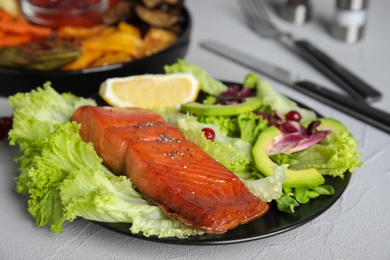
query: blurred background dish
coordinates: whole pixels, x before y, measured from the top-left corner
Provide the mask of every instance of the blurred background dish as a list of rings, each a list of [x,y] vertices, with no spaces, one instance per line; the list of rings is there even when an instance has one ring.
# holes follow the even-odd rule
[[[36,67],[21,67],[20,63],[15,65],[17,59],[9,59],[11,64],[4,63],[4,59],[0,58],[0,79],[0,96],[7,96],[12,95],[18,92],[26,92],[43,85],[46,81],[51,81],[54,88],[60,92],[71,92],[77,95],[84,96],[88,96],[97,92],[101,83],[108,78],[151,73],[164,73],[163,69],[164,65],[170,64],[185,56],[188,50],[190,40],[192,23],[189,11],[182,5],[176,10],[177,14],[175,20],[168,20],[164,15],[168,7],[162,0],[158,6],[150,7],[147,6],[148,1],[143,0],[139,1],[119,1],[118,3],[131,5],[133,15],[131,19],[127,20],[130,24],[135,23],[141,32],[143,37],[143,42],[146,44],[143,56],[136,57],[128,61],[110,64],[98,61],[86,67],[79,67],[79,63],[75,62],[58,68],[51,69]],[[122,26],[123,19],[119,19],[120,15],[115,14],[118,10],[114,7],[103,17],[103,23],[106,27],[112,25],[117,27]],[[167,47],[159,48],[158,43],[153,41],[164,41],[164,34],[161,34],[161,30],[177,31],[177,38],[171,43]],[[98,45],[99,41],[95,38],[91,38],[92,45]],[[36,46],[29,47],[28,51],[34,50]],[[4,53],[4,48],[0,49],[0,56]],[[55,33],[56,37],[58,38],[60,28]],[[37,41],[32,44],[37,45],[43,44]],[[124,30],[131,29],[126,24]],[[119,10],[125,10],[121,5]],[[149,43],[145,38],[149,36]],[[124,51],[127,51],[132,47],[130,46]],[[46,47],[47,42],[42,42]],[[70,31],[64,30],[65,34]],[[83,45],[80,49],[84,50]],[[82,42],[88,42],[83,39]]]

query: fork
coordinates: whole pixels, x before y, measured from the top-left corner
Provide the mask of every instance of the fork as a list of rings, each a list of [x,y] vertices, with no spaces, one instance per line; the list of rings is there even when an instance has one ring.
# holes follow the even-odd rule
[[[335,82],[338,86],[351,95],[354,99],[362,100],[368,103],[379,100],[381,97],[381,93],[366,83],[333,59],[323,51],[319,49],[307,40],[304,40],[297,37],[288,32],[282,31],[273,24],[264,5],[264,0],[240,0],[240,7],[247,20],[249,27],[262,37],[280,40],[287,39],[293,43],[300,52],[306,59],[310,63],[325,75]]]

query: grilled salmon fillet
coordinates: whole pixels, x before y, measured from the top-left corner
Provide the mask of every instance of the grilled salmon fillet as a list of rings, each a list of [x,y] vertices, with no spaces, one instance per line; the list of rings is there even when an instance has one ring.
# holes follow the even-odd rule
[[[74,113],[72,120],[81,124],[80,134],[84,141],[91,142],[106,166],[117,175],[125,175],[129,177],[134,185],[146,198],[162,208],[166,214],[179,220],[188,227],[208,233],[220,234],[239,225],[244,224],[261,216],[268,211],[269,205],[252,194],[247,189],[237,176],[212,158],[197,146],[184,138],[181,132],[174,126],[164,121],[162,117],[151,111],[138,108],[122,108],[83,106]]]

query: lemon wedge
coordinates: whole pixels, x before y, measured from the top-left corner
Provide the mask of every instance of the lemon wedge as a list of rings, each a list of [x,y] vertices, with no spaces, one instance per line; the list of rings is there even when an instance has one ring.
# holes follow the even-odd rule
[[[103,82],[99,89],[99,94],[109,105],[117,107],[137,107],[149,109],[160,108],[175,107],[179,108],[181,104],[195,101],[200,91],[200,85],[197,79],[190,73],[175,73],[173,74],[152,74],[140,75],[118,78],[110,78]]]

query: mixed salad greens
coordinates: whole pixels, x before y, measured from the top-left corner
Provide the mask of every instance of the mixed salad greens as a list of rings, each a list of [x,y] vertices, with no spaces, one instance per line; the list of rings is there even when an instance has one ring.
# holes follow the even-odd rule
[[[166,73],[192,72],[199,81],[203,92],[207,94],[203,102],[210,105],[223,104],[230,106],[242,102],[249,97],[261,100],[261,105],[254,111],[232,115],[196,115],[171,109],[157,111],[168,121],[176,125],[190,141],[194,142],[215,159],[239,176],[251,192],[268,202],[275,201],[278,208],[284,214],[293,213],[295,207],[321,195],[330,195],[334,193],[333,188],[327,185],[284,187],[287,168],[299,170],[315,167],[321,174],[342,178],[345,172],[352,172],[361,164],[356,141],[348,130],[341,130],[333,133],[328,130],[317,130],[318,123],[315,112],[300,107],[294,102],[276,91],[266,82],[257,76],[250,73],[244,80],[243,89],[233,86],[227,86],[214,78],[197,66],[180,60],[176,63],[165,67]],[[78,97],[68,93],[59,94],[51,86],[49,82],[42,87],[27,93],[19,93],[8,98],[9,104],[13,110],[13,127],[9,133],[9,141],[11,145],[18,145],[24,155],[17,159],[20,164],[20,174],[16,179],[16,190],[20,193],[29,194],[28,210],[35,219],[38,226],[50,225],[53,231],[61,232],[64,221],[73,221],[77,217],[104,222],[117,222],[132,223],[130,231],[148,236],[185,238],[202,232],[189,229],[178,221],[167,217],[157,206],[153,205],[134,189],[129,178],[122,176],[116,176],[105,167],[90,143],[83,142],[78,133],[80,126],[69,120],[76,109],[83,105],[96,105],[95,100]],[[284,138],[278,143],[283,143],[270,155],[274,163],[271,176],[267,176],[259,170],[254,159],[253,149],[261,132],[271,127],[277,127],[283,134]],[[305,126],[301,122],[315,122]]]

